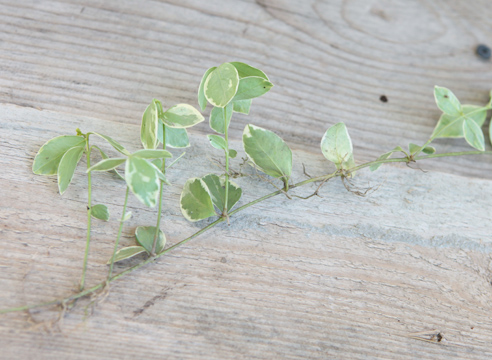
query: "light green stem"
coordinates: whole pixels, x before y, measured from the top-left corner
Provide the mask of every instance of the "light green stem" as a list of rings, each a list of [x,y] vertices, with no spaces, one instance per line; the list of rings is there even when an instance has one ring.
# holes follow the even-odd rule
[[[91,181],[91,172],[87,173],[88,183],[88,193],[87,216],[87,228],[86,243],[84,255],[82,275],[80,283],[79,290],[80,291],[84,290],[86,273],[88,260],[88,256],[90,244],[91,232],[91,214],[92,208],[91,199],[92,195],[91,186],[92,188]],[[91,149],[89,145],[89,135],[86,135],[86,149],[87,169],[89,169],[91,165],[90,160]]]
[[[224,221],[225,217],[220,218],[183,240],[163,250],[159,253],[136,265],[114,276],[109,276],[107,280],[86,290],[64,298],[41,303],[0,310],[0,314],[26,310],[48,306],[65,304],[93,293],[102,288],[108,283],[112,282],[154,261],[160,257],[202,234]],[[424,156],[416,157],[415,160],[422,160],[443,157],[483,154],[492,155],[492,151],[469,151],[467,152],[454,152],[439,154],[433,154]],[[332,178],[342,175],[338,170],[332,173],[308,179],[297,183],[288,187],[291,189],[315,182],[322,181],[326,181]],[[408,163],[410,159],[406,158],[398,158],[372,161],[347,170],[349,172],[357,171],[372,165],[390,163],[404,162]],[[251,206],[283,193],[283,190],[278,190],[248,203],[236,209],[227,215],[231,216]]]
[[[225,131],[224,132],[225,139],[226,145],[226,152],[225,150],[226,161],[225,168],[226,166],[225,175],[225,198],[224,203],[223,216],[227,217],[228,215],[228,208],[229,186],[229,151],[228,132],[227,113],[227,112],[226,108],[223,108],[224,126]]]
[[[159,198],[158,213],[153,244],[151,251],[151,256],[155,255],[156,246],[159,235],[160,225],[162,213],[162,207],[163,187],[164,185],[162,180],[160,180],[159,183]],[[163,150],[166,150],[166,131],[164,123],[163,126]],[[166,161],[164,157],[162,160],[162,165],[161,170],[164,175],[165,175],[166,167]]]
[[[129,188],[127,185],[126,190],[124,204],[121,217],[118,234],[117,237],[114,248],[108,273],[107,281],[109,282],[111,278],[114,264],[114,262],[122,231],[125,219],[127,205],[129,193]]]

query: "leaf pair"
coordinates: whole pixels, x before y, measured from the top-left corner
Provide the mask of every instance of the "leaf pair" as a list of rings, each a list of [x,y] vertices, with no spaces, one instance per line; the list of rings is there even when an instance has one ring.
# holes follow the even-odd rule
[[[432,134],[431,139],[440,138],[460,138],[464,137],[467,142],[473,147],[481,151],[485,151],[484,136],[481,127],[485,122],[487,111],[490,107],[481,107],[470,105],[462,105],[455,95],[448,89],[442,87],[436,86],[434,92],[436,103],[443,113]]]
[[[321,150],[326,159],[334,163],[337,168],[346,170],[354,167],[355,163],[353,155],[353,146],[345,124],[340,122],[330,127],[325,133],[321,141]]]
[[[141,125],[141,140],[142,144],[145,149],[155,149],[160,142],[169,146],[178,148],[190,146],[187,133],[185,129],[193,126],[203,121],[203,116],[193,107],[187,104],[178,104],[163,112],[162,103],[158,100],[154,99],[144,112]]]
[[[209,174],[201,178],[192,178],[187,181],[183,188],[180,200],[181,210],[184,217],[190,221],[197,221],[205,219],[209,217],[217,215],[214,206],[222,212],[225,206],[225,179],[213,174]],[[229,180],[228,185],[228,194],[227,209],[231,210],[239,200],[242,194],[242,189],[236,184]]]
[[[202,110],[205,110],[207,101],[217,108],[225,108],[229,103],[233,102],[233,110],[237,112],[248,113],[251,105],[251,99],[261,96],[270,90],[273,86],[264,72],[247,64],[239,62],[223,63],[218,67],[213,67],[207,70],[204,75],[200,84],[198,92],[198,102]]]
[[[85,136],[71,136],[65,135],[56,137],[50,140],[43,145],[38,152],[35,157],[32,169],[35,174],[42,175],[57,175],[58,179],[58,186],[60,194],[63,194],[68,187],[73,177],[76,167],[82,156],[85,150],[86,140]]]
[[[126,158],[116,158],[104,159],[87,170],[87,172],[96,171],[111,171],[121,164],[125,163],[125,181],[130,189],[141,202],[150,207],[154,207],[158,201],[160,185],[161,180],[168,185],[169,183],[165,176],[158,167],[148,159],[159,159],[172,157],[172,154],[165,150],[143,149],[132,154]]]
[[[121,261],[132,257],[144,252],[150,254],[152,250],[156,229],[154,226],[138,226],[135,232],[136,242],[140,245],[134,246],[125,247],[117,251],[115,255],[114,262]],[[155,251],[157,254],[164,250],[166,242],[166,238],[163,232],[159,229],[158,235],[158,239]],[[110,259],[107,264],[110,264],[112,259]]]

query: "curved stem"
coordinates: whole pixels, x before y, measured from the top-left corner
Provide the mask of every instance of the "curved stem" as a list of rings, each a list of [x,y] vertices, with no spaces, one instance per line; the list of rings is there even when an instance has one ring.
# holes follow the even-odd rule
[[[92,191],[91,192],[92,185],[91,176],[91,172],[87,172],[88,184],[88,193],[87,216],[87,228],[86,243],[84,255],[82,275],[80,283],[79,290],[80,291],[84,290],[86,273],[88,260],[88,256],[90,244],[91,232],[91,215],[92,207],[91,203]],[[89,135],[86,135],[86,149],[87,169],[89,169],[91,165],[90,160],[91,148],[89,145]]]
[[[0,310],[0,314],[26,310],[47,306],[63,304],[77,299],[93,293],[102,288],[108,283],[112,282],[152,262],[171,251],[183,245],[194,238],[204,233],[224,221],[225,217],[220,218],[183,240],[165,249],[159,253],[136,265],[123,271],[115,276],[108,276],[107,280],[86,290],[64,298],[36,304]],[[416,157],[415,160],[423,160],[433,158],[481,154],[492,155],[492,151],[469,151],[465,152],[454,152],[438,154],[433,154],[424,156]],[[319,181],[325,181],[338,176],[342,176],[342,172],[336,171],[332,173],[312,178],[302,181],[290,186],[289,189],[300,187],[307,184]],[[377,164],[404,162],[409,162],[408,158],[398,158],[372,161],[347,170],[347,171],[352,172]],[[283,193],[283,190],[278,190],[250,202],[240,207],[229,213],[229,215],[233,215],[251,206]],[[121,224],[118,238],[121,232]]]
[[[160,180],[159,183],[159,200],[158,211],[157,222],[155,228],[155,232],[154,239],[151,251],[151,252],[152,257],[155,253],[157,241],[159,237],[160,224],[161,220],[162,212],[162,205],[163,189],[164,185],[162,180]],[[166,150],[166,131],[164,123],[163,126],[163,150]],[[166,160],[164,157],[162,160],[161,172],[165,175],[166,169]]]
[[[108,281],[111,279],[114,263],[115,258],[120,239],[122,231],[123,226],[125,219],[127,204],[129,192],[129,188],[127,185],[124,203],[119,229],[112,256],[110,266],[108,273],[107,280]]]
[[[226,145],[225,155],[226,157],[226,161],[225,165],[226,169],[225,174],[225,196],[224,203],[223,216],[228,216],[228,208],[229,186],[229,152],[228,131],[227,112],[226,108],[223,108],[224,126],[224,133]]]

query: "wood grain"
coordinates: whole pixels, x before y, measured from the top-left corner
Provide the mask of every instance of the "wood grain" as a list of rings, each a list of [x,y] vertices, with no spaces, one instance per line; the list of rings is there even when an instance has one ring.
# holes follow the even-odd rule
[[[0,309],[72,294],[79,280],[85,239],[86,182],[82,165],[64,196],[57,195],[56,179],[31,174],[32,159],[40,146],[49,138],[80,128],[110,134],[133,150],[139,149],[138,135],[141,113],[152,98],[160,98],[167,107],[179,102],[196,103],[196,89],[206,68],[230,60],[242,60],[264,69],[276,86],[265,96],[254,101],[250,116],[238,115],[232,123],[233,148],[240,150],[240,132],[248,121],[275,131],[294,149],[295,179],[303,180],[302,162],[313,176],[332,170],[318,151],[320,138],[328,126],[344,120],[353,139],[357,162],[368,161],[397,145],[425,142],[440,115],[431,95],[434,84],[451,88],[464,103],[486,104],[492,82],[491,63],[478,58],[473,51],[478,43],[492,44],[492,9],[489,2],[360,0],[156,1],[24,1],[0,0],[0,251]],[[85,298],[53,329],[47,325],[59,315],[57,311],[34,311],[0,316],[1,359],[135,359],[486,359],[492,357],[491,339],[492,160],[477,156],[422,162],[425,173],[402,166],[386,166],[374,173],[362,170],[354,180],[356,188],[379,187],[365,199],[349,193],[339,181],[328,182],[320,195],[305,201],[277,197],[245,211],[177,251],[113,284],[107,297],[93,308]],[[207,145],[202,135],[210,131],[205,123],[192,130],[193,145],[168,177],[173,184],[165,191],[164,229],[170,245],[193,233],[208,223],[190,224],[183,219],[177,206],[181,187],[188,177],[222,171],[216,161],[221,155]],[[94,179],[94,202],[107,204],[113,217],[109,223],[94,222],[88,284],[99,283],[106,273],[124,197],[124,184],[103,173]],[[131,197],[129,206],[134,215],[123,232],[122,246],[132,244],[136,225],[153,225],[156,214]],[[273,189],[244,167],[245,176],[235,180],[244,188],[243,204]],[[468,150],[464,139],[437,141],[439,152]],[[424,331],[443,334],[444,341],[436,343],[411,338],[412,334]],[[139,258],[117,267],[117,272],[144,259]],[[298,195],[308,195],[315,188],[299,189]],[[385,104],[378,99],[383,93],[389,99]],[[232,165],[239,170],[239,158]]]
[[[377,173],[360,171],[353,186],[361,187],[381,185],[379,189],[364,199],[347,192],[339,180],[326,184],[321,196],[304,201],[278,197],[248,209],[231,219],[231,226],[223,224],[173,253],[113,284],[107,298],[92,309],[87,300],[80,301],[59,326],[46,330],[48,322],[57,318],[57,311],[40,310],[0,316],[0,341],[5,359],[27,358],[46,359],[57,357],[70,359],[133,358],[161,359],[232,358],[257,359],[286,358],[407,359],[483,359],[492,356],[489,343],[492,332],[490,317],[492,289],[490,204],[491,182],[433,172],[425,173],[394,165],[381,168]],[[75,127],[111,134],[132,150],[138,149],[138,126],[77,116],[66,122],[66,114],[2,104],[0,126],[6,140],[0,144],[2,166],[1,182],[0,308],[49,300],[72,293],[80,276],[85,233],[86,182],[82,165],[77,171],[72,185],[62,197],[56,195],[56,179],[32,175],[30,169],[35,152],[46,139],[69,132]],[[164,228],[170,245],[195,232],[206,223],[190,224],[182,218],[178,205],[179,192],[186,178],[220,170],[215,160],[219,155],[199,133],[192,133],[193,146],[168,177],[173,184],[165,193]],[[108,173],[94,176],[94,202],[107,204],[113,217],[109,223],[95,222],[87,283],[93,285],[105,277],[123,201],[124,184]],[[129,206],[134,215],[125,228],[121,245],[133,244],[132,233],[137,225],[151,225],[155,220],[155,212],[142,206],[132,196]],[[295,154],[294,179],[303,180],[302,162],[313,175],[333,170],[321,156],[298,150]],[[259,179],[250,167],[237,181],[244,189],[243,204],[271,191],[272,186]],[[433,343],[409,337],[414,333],[431,330],[443,334],[445,342]],[[116,272],[140,261],[142,257],[118,266]],[[316,187],[297,190],[299,195],[306,195]],[[460,186],[468,189],[463,194],[454,190]],[[238,158],[231,165],[238,171]],[[241,148],[235,141],[231,146]]]

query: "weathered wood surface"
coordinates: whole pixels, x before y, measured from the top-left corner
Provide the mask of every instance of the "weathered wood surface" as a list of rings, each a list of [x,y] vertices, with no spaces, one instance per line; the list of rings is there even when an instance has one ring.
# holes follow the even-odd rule
[[[153,96],[170,105],[179,102],[195,103],[198,81],[205,68],[234,58],[255,64],[270,74],[276,86],[266,97],[256,100],[250,117],[239,116],[233,124],[232,139],[237,139],[247,121],[276,130],[295,150],[295,178],[303,179],[301,163],[305,163],[310,174],[321,174],[330,169],[317,150],[323,129],[340,120],[347,122],[359,161],[370,159],[400,143],[425,141],[439,115],[431,97],[433,84],[450,87],[466,102],[485,103],[492,81],[491,64],[477,59],[473,52],[476,44],[490,42],[491,5],[486,2],[302,1],[169,1],[165,3],[136,1],[30,2],[1,1],[0,8],[1,29],[0,108],[0,308],[48,300],[71,293],[79,279],[85,238],[86,185],[82,166],[64,197],[56,196],[56,180],[30,174],[33,155],[45,140],[63,133],[72,133],[75,127],[108,133],[137,150],[141,111]],[[492,357],[491,284],[492,161],[484,156],[421,163],[422,168],[434,170],[427,174],[400,166],[385,166],[376,173],[361,172],[355,182],[360,187],[381,185],[380,189],[365,199],[348,193],[338,180],[325,185],[322,199],[291,200],[279,197],[249,209],[182,248],[114,284],[107,298],[85,320],[84,302],[66,316],[60,327],[48,332],[35,325],[57,317],[55,312],[38,311],[0,316],[1,359],[54,359],[140,358],[153,359],[300,358],[339,359],[484,359]],[[205,124],[194,131],[193,146],[169,177],[174,185],[166,190],[165,231],[171,244],[203,227],[185,222],[176,206],[184,179],[217,170],[213,158],[220,157],[202,139],[208,128]],[[109,205],[113,218],[109,224],[95,223],[90,258],[89,285],[104,278],[124,194],[124,185],[104,174],[95,178],[94,201]],[[132,199],[129,206],[135,215],[126,227],[122,244],[131,244],[134,226],[154,224],[156,213]],[[269,191],[271,186],[252,176],[236,179],[245,189],[243,203]],[[447,341],[436,344],[410,338],[411,333],[436,329]],[[438,142],[440,151],[467,149],[462,140]],[[378,101],[381,94],[388,96],[388,104]],[[314,188],[297,191],[307,195]]]

